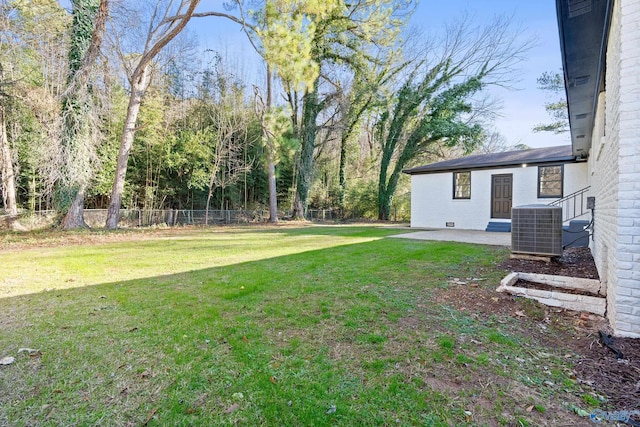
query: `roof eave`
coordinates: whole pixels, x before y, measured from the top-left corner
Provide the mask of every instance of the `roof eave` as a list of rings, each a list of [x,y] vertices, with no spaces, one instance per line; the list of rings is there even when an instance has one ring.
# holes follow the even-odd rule
[[[555,163],[571,163],[578,162],[574,156],[557,156],[559,157],[544,158],[544,159],[515,162],[502,162],[478,164],[472,166],[468,165],[460,165],[447,167],[425,168],[420,167],[402,170],[402,172],[409,175],[413,175],[461,171],[468,171],[486,169],[496,169],[508,167],[520,167],[523,165],[541,165]]]
[[[556,0],[556,7],[566,93],[572,145],[572,149],[575,156],[586,157],[591,147],[599,92],[603,90],[606,59],[606,51],[612,7],[612,0],[593,0],[589,3],[575,3],[570,7],[568,0]]]

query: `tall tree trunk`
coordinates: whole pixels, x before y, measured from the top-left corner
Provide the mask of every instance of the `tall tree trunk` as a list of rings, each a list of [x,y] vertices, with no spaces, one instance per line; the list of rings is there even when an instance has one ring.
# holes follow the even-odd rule
[[[268,222],[273,223],[278,223],[277,200],[276,182],[275,169],[275,164],[272,153],[267,153],[267,165],[269,192],[269,212],[270,214]]]
[[[341,138],[340,154],[339,165],[339,185],[340,189],[339,200],[339,204],[341,208],[344,208],[344,203],[346,188],[345,170],[346,166],[347,142],[349,134],[344,132]]]
[[[61,227],[66,230],[71,229],[84,228],[88,228],[88,226],[84,220],[84,210],[85,190],[84,186],[79,189],[74,198],[74,199],[61,223]]]
[[[266,137],[267,139],[267,167],[268,177],[269,199],[269,218],[268,222],[273,223],[278,223],[277,200],[277,195],[275,169],[275,146],[274,141],[271,140],[271,135],[267,133]],[[272,103],[272,71],[270,65],[267,63],[267,94],[266,105],[267,111],[270,110]]]
[[[403,169],[407,161],[403,161],[401,156],[398,162],[387,182],[381,181],[379,185],[378,203],[379,219],[382,220],[389,220],[390,218],[391,207],[394,195],[397,189],[398,181],[401,175]]]
[[[8,141],[6,130],[6,125],[5,110],[4,106],[0,106],[0,159],[2,163],[0,171],[2,176],[2,187],[4,198],[5,208],[10,215],[17,215],[16,189],[14,172],[11,151]]]
[[[389,188],[387,180],[389,165],[390,167],[391,160],[395,147],[395,138],[388,138],[388,140],[382,142],[382,154],[378,182],[378,220],[388,220],[391,202],[390,198],[392,194],[389,193]]]
[[[393,195],[394,194],[387,189],[383,189],[385,190],[380,189],[378,195],[378,219],[383,221],[389,220]]]
[[[381,164],[378,187],[378,220],[389,220],[393,198],[397,188],[398,182],[403,170],[409,161],[415,156],[417,148],[417,142],[421,136],[415,134],[409,137],[402,151],[396,160],[390,175],[388,175],[396,145],[396,143],[387,141],[383,146],[383,155],[381,160]]]
[[[29,198],[28,202],[29,210],[31,213],[35,212],[36,202],[36,194],[37,188],[36,179],[36,175],[35,171],[31,168],[30,177],[28,190],[29,194]]]
[[[384,162],[386,161],[384,153],[381,162],[381,167],[379,176],[378,187],[378,220],[388,220],[390,211],[392,192],[390,195],[387,180],[387,174],[388,162]]]
[[[123,133],[120,144],[114,180],[105,228],[110,229],[117,229],[119,218],[119,211],[121,207],[127,169],[128,159],[135,135],[137,118],[144,93],[149,83],[149,78],[148,67],[143,67],[132,79],[132,92],[128,106]]]
[[[180,4],[177,16],[165,16],[165,20],[171,21],[172,25],[164,26],[165,30],[157,34],[159,37],[156,42],[146,46],[146,50],[142,55],[130,79],[131,91],[119,152],[105,228],[110,229],[117,228],[127,169],[128,158],[133,142],[136,130],[135,126],[143,97],[150,80],[149,66],[160,51],[182,31],[193,15],[195,9],[198,5],[200,0],[183,0]],[[159,29],[152,26],[149,28],[148,41],[153,38],[153,33]],[[187,7],[185,11],[182,6]],[[169,1],[169,5],[174,3]],[[159,7],[159,1],[156,6]]]
[[[96,145],[95,131],[96,113],[90,98],[90,75],[98,56],[109,12],[109,0],[72,0],[73,12],[72,41],[69,53],[69,72],[68,85],[63,98],[63,104],[65,132],[62,140],[66,153],[63,162],[63,178],[61,184],[62,193],[75,193],[61,224],[62,229],[88,228],[84,218],[84,208],[85,192],[94,172],[90,154]]]
[[[304,213],[305,211],[304,207],[302,201],[301,203],[300,195],[296,186],[296,191],[294,197],[294,201],[292,214],[292,218],[300,220],[305,219]]]
[[[308,195],[311,184],[313,172],[313,155],[315,147],[315,140],[317,128],[316,122],[318,114],[321,109],[318,99],[318,90],[316,84],[313,91],[305,94],[303,104],[303,111],[301,135],[301,149],[297,174],[297,186],[293,214],[294,219],[304,219]]]
[[[205,225],[208,226],[209,222],[209,217],[210,203],[213,193],[213,188],[210,184],[209,189],[206,203],[205,216]]]

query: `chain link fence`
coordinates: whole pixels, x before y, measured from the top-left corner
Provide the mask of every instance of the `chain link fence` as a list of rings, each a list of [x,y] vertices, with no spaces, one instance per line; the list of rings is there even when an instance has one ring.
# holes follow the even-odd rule
[[[265,210],[208,210],[167,209],[155,210],[131,209],[120,209],[119,227],[143,227],[163,225],[170,226],[198,225],[202,226],[207,225],[258,223],[267,221],[269,217],[269,212]],[[105,224],[108,210],[104,209],[85,209],[84,214],[85,222],[91,227],[101,227]]]
[[[170,209],[147,210],[141,209],[120,209],[119,227],[137,227],[164,226],[184,226],[188,225],[207,226],[258,223],[268,222],[269,217],[269,211],[260,209],[252,210],[208,210],[204,210]],[[55,211],[51,210],[30,212],[25,210],[17,215],[9,215],[0,209],[0,228],[8,229],[16,220],[27,229],[36,229],[51,226],[60,220],[59,214]],[[346,218],[344,212],[339,209],[309,209],[306,216],[307,220],[318,222],[351,221],[357,221],[363,219],[353,214]],[[84,209],[84,220],[90,228],[104,228],[107,216],[108,209]],[[279,212],[279,218],[285,220],[290,218],[290,212]],[[396,221],[398,217],[394,209],[391,220]]]
[[[210,210],[195,210],[173,209],[152,210],[134,209],[120,209],[119,227],[179,226],[184,225],[210,225],[256,223],[267,222],[270,213],[266,210]],[[22,212],[17,215],[8,215],[0,210],[0,228],[10,228],[11,224],[17,221],[27,229],[36,229],[54,225],[60,218],[56,211],[48,210],[49,211]],[[84,220],[89,227],[96,228],[105,227],[108,209],[84,209]],[[286,213],[282,212],[278,214],[284,218]]]

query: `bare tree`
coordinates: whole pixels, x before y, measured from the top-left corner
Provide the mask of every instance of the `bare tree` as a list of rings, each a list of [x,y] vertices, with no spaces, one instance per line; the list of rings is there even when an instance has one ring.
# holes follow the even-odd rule
[[[514,144],[509,144],[505,136],[499,133],[496,129],[495,131],[490,132],[483,142],[478,146],[474,153],[475,154],[486,154],[503,152],[528,149],[531,148],[524,144],[520,143]]]
[[[127,74],[131,92],[118,154],[116,169],[105,227],[109,229],[117,228],[124,189],[129,155],[132,147],[136,130],[136,123],[142,100],[150,82],[153,61],[166,45],[174,39],[184,28],[193,14],[200,0],[180,0],[176,8],[173,1],[166,2],[161,0],[157,0],[150,13],[144,45],[141,52],[132,63]]]
[[[0,105],[0,175],[2,179],[2,188],[3,202],[5,209],[9,215],[17,215],[16,189],[13,162],[11,152],[7,136],[6,126],[5,109],[4,105]],[[0,81],[2,81],[2,69],[0,64]],[[0,92],[0,97],[5,95]]]
[[[9,215],[17,215],[17,209],[15,177],[13,165],[13,158],[7,135],[7,131],[5,107],[5,100],[9,98],[7,89],[12,83],[5,78],[3,65],[0,61],[0,180],[0,192],[2,193],[3,205]],[[2,19],[2,27],[3,32],[7,31],[8,27],[6,19]],[[5,41],[3,36],[0,40],[0,47],[2,47]],[[2,11],[6,12],[3,7]]]
[[[264,142],[266,146],[266,153],[267,173],[269,193],[269,223],[278,223],[276,180],[275,172],[276,144],[276,138],[278,137],[268,124],[267,115],[271,112],[272,106],[272,73],[271,68],[267,63],[267,98],[265,103],[257,87],[254,86],[256,114],[260,122]]]
[[[32,172],[28,186],[30,208],[35,209],[36,171],[40,172],[38,179],[47,176],[46,181],[53,182],[55,174],[52,160],[57,157],[52,153],[57,145],[59,133],[59,96],[65,86],[68,16],[55,0],[43,0],[36,2],[0,1],[0,119],[0,168],[3,184],[3,199],[9,212],[17,213],[17,185],[25,168]],[[18,147],[26,138],[27,133],[30,145],[26,156],[17,157]],[[15,230],[22,227],[14,220],[11,225]],[[44,191],[40,194],[51,195],[50,191]],[[51,155],[41,156],[45,151]]]
[[[213,136],[213,157],[210,165],[207,202],[206,203],[205,222],[208,226],[210,204],[214,191],[218,188],[224,189],[238,181],[242,175],[250,170],[251,162],[246,162],[243,155],[243,148],[248,135],[249,121],[249,114],[241,103],[242,92],[237,94],[232,93],[223,97],[210,111],[211,118],[215,129]]]

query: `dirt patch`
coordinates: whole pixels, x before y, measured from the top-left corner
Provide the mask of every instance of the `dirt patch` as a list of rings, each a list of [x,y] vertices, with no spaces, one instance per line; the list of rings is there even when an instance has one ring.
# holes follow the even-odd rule
[[[564,250],[563,255],[548,262],[519,259],[508,259],[499,265],[499,267],[509,271],[530,273],[547,274],[581,278],[596,279],[600,279],[592,256],[588,248],[569,248]]]
[[[528,281],[526,280],[520,279],[512,286],[530,289],[534,289],[553,292],[559,292],[576,295],[597,296],[597,293],[593,293],[586,290],[579,289],[563,288],[553,286],[542,283]]]
[[[482,315],[489,315],[491,314],[512,316],[519,305],[516,302],[516,297],[508,294],[494,292],[498,284],[492,283],[479,286],[474,286],[474,284],[460,285],[452,284],[447,288],[439,289],[433,296],[433,301],[438,304],[444,304],[452,306],[464,312],[475,313]]]
[[[455,308],[476,318],[486,318],[491,316],[510,317],[520,322],[518,333],[527,339],[552,348],[563,348],[565,352],[580,354],[577,350],[584,347],[574,347],[574,341],[593,335],[597,335],[598,329],[605,329],[609,323],[602,317],[586,313],[581,313],[556,307],[549,307],[535,301],[506,293],[499,293],[495,291],[499,283],[486,283],[481,286],[474,287],[466,285],[453,285],[446,289],[440,289],[433,296],[433,300],[438,304],[444,304]]]
[[[612,345],[623,353],[624,359],[617,359],[616,354],[601,342],[598,331],[610,332],[608,321],[600,316],[545,306],[510,295],[495,292],[495,287],[485,284],[478,286],[466,285],[450,285],[449,289],[444,289],[435,296],[437,301],[477,315],[497,315],[510,316],[521,320],[523,327],[521,331],[526,336],[551,347],[560,348],[576,355],[574,369],[576,379],[583,384],[591,387],[594,398],[604,400],[600,408],[606,411],[640,410],[640,340],[628,338],[612,338]],[[505,270],[505,274],[510,271],[595,279],[599,278],[591,253],[587,248],[572,248],[565,250],[563,256],[550,262],[515,259],[507,259],[497,266]],[[553,328],[553,333],[545,333],[544,329],[536,328],[535,324]],[[640,417],[635,416],[631,418],[640,421]]]
[[[595,393],[603,395],[607,400],[605,407],[611,411],[634,410],[640,410],[640,340],[627,338],[612,338],[612,346],[622,352],[624,359],[618,359],[613,351],[607,347],[595,336],[591,341],[583,340],[576,350],[580,357],[575,366],[575,373],[578,380],[592,387]],[[640,418],[636,415],[632,419],[640,422]]]
[[[432,376],[428,376],[424,378],[426,383],[431,389],[440,391],[444,391],[450,393],[459,393],[463,388],[460,384],[451,379],[445,379],[439,378]]]

